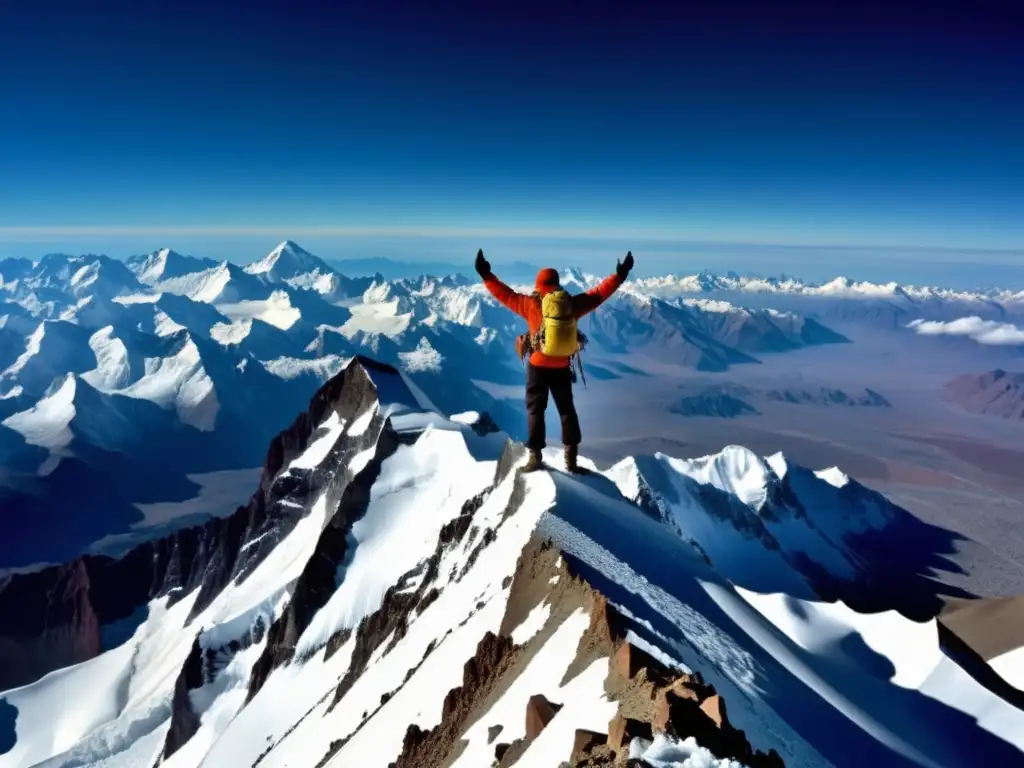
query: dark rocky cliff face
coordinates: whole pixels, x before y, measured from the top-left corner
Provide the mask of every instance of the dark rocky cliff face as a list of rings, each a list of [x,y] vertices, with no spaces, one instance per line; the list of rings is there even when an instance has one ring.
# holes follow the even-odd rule
[[[378,398],[373,376],[398,376],[396,369],[359,356],[315,393],[307,410],[270,443],[258,488],[247,504],[228,517],[178,531],[166,537],[140,545],[118,559],[102,556],[82,556],[68,563],[28,574],[12,576],[0,583],[0,691],[28,684],[50,671],[94,657],[103,650],[103,629],[113,624],[145,618],[140,611],[149,600],[166,595],[171,603],[200,588],[190,619],[207,607],[228,583],[245,578],[308,511],[309,504],[322,490],[334,495],[327,501],[334,510],[351,478],[336,471],[358,453],[373,446],[384,428],[383,418],[378,414],[361,434],[348,437],[331,458],[311,470],[281,471],[317,437],[319,426],[334,411],[347,425],[374,406]]]

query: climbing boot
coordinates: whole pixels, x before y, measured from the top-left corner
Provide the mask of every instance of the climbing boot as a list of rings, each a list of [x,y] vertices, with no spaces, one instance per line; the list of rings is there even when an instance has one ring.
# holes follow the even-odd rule
[[[571,473],[576,474],[580,474],[581,470],[578,464],[578,445],[566,445],[564,449],[565,462],[566,470]]]
[[[535,472],[543,467],[543,460],[541,452],[538,450],[530,450],[528,459],[526,463],[523,467],[523,472]]]

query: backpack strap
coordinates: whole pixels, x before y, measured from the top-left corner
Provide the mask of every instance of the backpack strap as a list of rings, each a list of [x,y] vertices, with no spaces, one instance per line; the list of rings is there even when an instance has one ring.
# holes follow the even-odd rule
[[[587,385],[582,358],[577,351],[576,357],[579,367],[581,380],[585,388]]]

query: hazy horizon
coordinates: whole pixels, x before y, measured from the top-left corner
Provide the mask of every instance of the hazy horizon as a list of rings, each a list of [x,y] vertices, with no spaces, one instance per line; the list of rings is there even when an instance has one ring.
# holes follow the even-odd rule
[[[30,241],[0,240],[0,257],[36,260],[50,253],[98,254],[120,259],[151,253],[165,247],[187,255],[246,265],[263,257],[283,240],[290,240],[327,261],[383,259],[415,265],[447,264],[461,266],[461,273],[472,277],[474,252],[481,246],[494,265],[521,263],[580,269],[598,274],[611,271],[626,250],[632,250],[637,260],[634,277],[709,272],[777,277],[783,275],[818,282],[841,276],[860,281],[938,286],[957,289],[992,288],[1024,291],[1024,253],[1012,250],[954,249],[685,241],[615,238],[494,236],[483,233],[472,236],[414,235],[393,236],[277,237],[264,235],[243,237],[176,235],[169,232],[112,239],[89,236]]]

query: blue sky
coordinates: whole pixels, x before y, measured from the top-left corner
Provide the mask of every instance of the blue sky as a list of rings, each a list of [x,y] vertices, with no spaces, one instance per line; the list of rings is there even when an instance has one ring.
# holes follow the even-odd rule
[[[122,256],[163,245],[246,262],[288,236],[327,256],[354,255],[396,241],[399,258],[434,258],[455,233],[521,258],[529,233],[557,252],[556,236],[589,237],[597,253],[633,245],[639,255],[651,241],[744,242],[747,255],[767,273],[795,268],[758,244],[866,246],[945,248],[939,261],[1024,270],[1024,48],[1012,3],[979,3],[957,12],[926,3],[835,15],[811,5],[775,7],[770,13],[726,3],[696,14],[644,4],[567,3],[559,10],[521,4],[368,2],[217,3],[107,0],[101,4],[23,2],[0,5],[0,255],[39,255],[47,250],[96,251]],[[864,265],[840,251],[818,251],[832,273]],[[982,257],[972,249],[1000,249]]]

